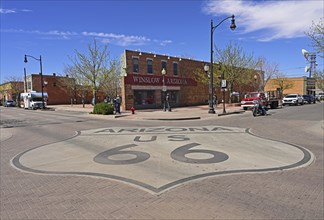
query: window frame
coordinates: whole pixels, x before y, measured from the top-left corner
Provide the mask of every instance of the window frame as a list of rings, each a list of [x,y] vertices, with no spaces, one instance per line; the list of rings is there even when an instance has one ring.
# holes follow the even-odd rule
[[[174,76],[178,76],[179,74],[179,66],[178,62],[173,62],[172,66],[173,68],[173,74]],[[176,69],[175,67],[176,65]]]
[[[146,62],[147,64],[147,74],[154,74],[153,59],[149,58],[148,57]],[[151,62],[151,65],[149,65],[149,62]]]
[[[139,73],[139,57],[135,56],[133,56],[132,59],[132,67],[133,73]],[[135,62],[133,61],[137,60],[137,64],[135,64]],[[137,66],[137,70],[136,68]]]

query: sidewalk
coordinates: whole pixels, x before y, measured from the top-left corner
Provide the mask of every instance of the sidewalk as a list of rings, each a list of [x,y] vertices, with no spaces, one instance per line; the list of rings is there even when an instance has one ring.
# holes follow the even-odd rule
[[[188,120],[203,119],[212,118],[216,116],[222,116],[232,114],[237,114],[245,112],[240,106],[233,104],[225,104],[225,113],[223,113],[223,105],[219,104],[215,110],[217,113],[213,114],[208,113],[209,107],[208,105],[181,107],[173,108],[171,112],[165,112],[161,109],[155,109],[135,110],[135,114],[132,114],[131,111],[122,111],[121,114],[113,115],[103,115],[103,117],[112,118],[142,119],[149,120]],[[51,105],[47,107],[56,111],[71,111],[78,112],[91,113],[93,109],[93,105],[86,105],[83,109],[83,106],[78,104],[79,105]]]

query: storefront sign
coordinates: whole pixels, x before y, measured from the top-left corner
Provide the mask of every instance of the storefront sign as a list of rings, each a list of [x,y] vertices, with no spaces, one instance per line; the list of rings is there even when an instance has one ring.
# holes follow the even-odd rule
[[[316,80],[313,78],[307,78],[306,85],[309,86],[315,86]]]
[[[159,86],[163,85],[163,80],[162,76],[158,76],[138,75],[130,74],[126,76],[124,80],[125,84],[138,85],[152,85]],[[165,77],[165,86],[196,86],[197,82],[193,79],[191,78]]]

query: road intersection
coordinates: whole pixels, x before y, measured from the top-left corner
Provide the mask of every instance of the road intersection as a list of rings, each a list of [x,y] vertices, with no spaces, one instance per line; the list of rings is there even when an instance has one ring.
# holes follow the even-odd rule
[[[322,116],[323,104],[286,107],[269,111],[271,115],[264,117],[254,117],[248,112],[221,117],[207,113],[208,109],[198,107],[182,109],[176,109],[172,112],[144,111],[118,118],[94,115],[82,112],[60,110],[56,111],[25,111],[21,109],[0,108],[1,118],[1,205],[1,219],[223,219],[323,219],[323,120]],[[167,121],[157,120],[161,117],[168,117]],[[201,119],[189,119],[197,114]],[[176,120],[177,117],[188,118],[188,120]]]

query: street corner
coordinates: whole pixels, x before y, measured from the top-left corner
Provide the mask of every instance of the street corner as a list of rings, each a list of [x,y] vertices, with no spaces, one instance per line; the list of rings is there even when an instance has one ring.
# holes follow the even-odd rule
[[[169,126],[160,127],[143,127],[131,128],[113,127],[80,131],[75,137],[64,141],[35,148],[22,153],[13,158],[12,163],[18,169],[38,174],[67,175],[80,175],[106,178],[122,182],[153,193],[160,193],[169,189],[180,186],[190,181],[198,180],[202,178],[243,173],[273,172],[308,166],[314,158],[311,152],[302,147],[274,140],[270,140],[253,135],[248,129],[218,126],[187,127]]]

